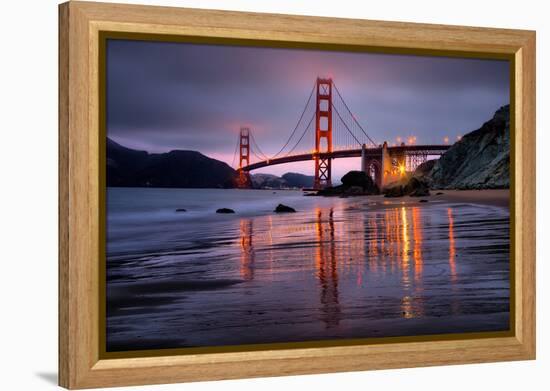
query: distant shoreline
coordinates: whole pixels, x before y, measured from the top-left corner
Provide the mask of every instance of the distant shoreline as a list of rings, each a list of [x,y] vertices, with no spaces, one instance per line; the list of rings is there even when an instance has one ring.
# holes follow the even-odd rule
[[[106,186],[107,189],[113,188],[120,189],[166,189],[171,190],[169,189],[176,190],[238,190],[247,191],[251,190],[272,191],[303,191],[303,188],[284,188],[280,189],[276,188],[253,188],[241,189],[236,187],[230,188],[206,187],[207,188],[195,187],[165,187],[143,186]]]
[[[389,207],[397,207],[401,205],[408,206],[428,206],[435,202],[455,203],[465,203],[494,206],[505,208],[510,208],[510,189],[481,189],[479,190],[431,190],[431,195],[423,197],[413,197],[407,196],[387,198],[381,195],[353,196],[348,198],[358,200],[364,200],[371,205],[371,210],[382,209]],[[107,189],[140,189],[173,190],[214,190],[218,191],[229,190],[237,190],[245,192],[252,191],[275,192],[302,192],[303,190],[298,188],[294,189],[242,189],[232,188],[228,189],[212,188],[185,188],[163,187],[138,187],[108,186]],[[426,200],[429,202],[421,203],[419,200]],[[435,195],[438,193],[444,193],[440,195]]]

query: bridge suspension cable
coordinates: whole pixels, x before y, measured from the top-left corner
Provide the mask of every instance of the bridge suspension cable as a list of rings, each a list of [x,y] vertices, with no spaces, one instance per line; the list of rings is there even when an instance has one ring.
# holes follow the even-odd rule
[[[342,117],[337,109],[333,103],[332,106],[338,117],[341,121],[346,129],[353,138],[358,144],[360,146],[363,144],[361,143],[350,129]]]
[[[252,148],[252,150],[253,154],[260,158],[260,160],[265,159],[265,160],[269,160],[269,159],[265,153],[263,153],[263,152],[258,145],[258,144],[255,139],[254,136],[253,132],[250,132],[250,136],[252,141],[252,145],[254,148]],[[259,154],[263,156],[261,157],[260,157],[255,153],[255,149],[256,149]]]
[[[294,146],[287,152],[285,156],[289,156],[296,148],[300,143],[306,134],[308,130],[309,130],[312,123],[315,118],[315,113],[314,112],[310,120],[306,126],[302,134]]]
[[[344,106],[350,115],[352,119],[362,132],[372,144],[372,145],[376,147],[377,145],[375,141],[369,136],[361,125],[357,120],[351,111],[349,107],[343,98],[334,81],[332,81],[335,91],[336,91],[338,96],[342,102]],[[345,125],[345,120],[344,122],[342,118],[342,123],[343,121]],[[347,126],[345,127],[349,130]]]
[[[258,155],[254,150],[255,149],[251,149],[252,154],[260,161],[265,160],[270,160],[268,159]]]
[[[237,141],[233,157],[231,167],[234,168],[235,168],[235,164],[236,158],[240,143],[240,139],[238,138],[237,137]]]
[[[370,137],[354,115],[334,82],[331,80],[338,99],[330,100],[331,109],[336,113],[336,120],[333,126],[333,135],[336,148],[341,147],[348,148],[356,144],[361,147],[364,143],[361,139],[377,147],[376,142]],[[249,152],[259,160],[272,160],[281,155],[288,157],[295,151],[302,142],[308,131],[316,127],[312,125],[317,114],[315,105],[311,105],[312,99],[316,89],[317,81],[313,86],[302,111],[294,128],[287,139],[278,152],[270,157],[262,151],[252,132],[249,132],[250,136],[250,148]],[[300,134],[299,131],[304,123],[308,110],[312,106],[314,110],[310,119]],[[234,165],[239,146],[238,142],[235,151],[232,165]],[[299,133],[300,136],[290,149],[288,148]],[[364,135],[365,139],[360,135],[360,132]],[[306,147],[307,152],[312,150]],[[346,118],[351,116],[351,121]],[[288,149],[288,152],[283,152]]]
[[[314,83],[308,98],[296,125],[292,132],[287,140],[278,152],[270,158],[272,159],[278,156],[287,147],[294,135],[298,129],[306,112],[310,102],[315,90],[316,84],[317,83]],[[298,142],[303,138],[303,134]],[[309,123],[306,127],[306,130],[309,126]],[[296,145],[292,148],[295,149]],[[284,156],[288,156],[288,154]]]

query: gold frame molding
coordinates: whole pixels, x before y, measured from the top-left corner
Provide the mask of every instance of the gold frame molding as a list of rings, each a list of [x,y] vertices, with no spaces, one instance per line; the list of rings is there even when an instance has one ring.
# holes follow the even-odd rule
[[[59,384],[69,389],[269,376],[305,374],[450,364],[535,359],[535,32],[531,31],[266,14],[69,1],[59,7]],[[127,355],[108,355],[101,347],[104,309],[100,298],[104,298],[104,238],[104,215],[98,211],[104,210],[104,145],[101,141],[104,129],[102,50],[107,36],[145,39],[246,44],[265,46],[300,47],[430,55],[509,59],[511,63],[512,194],[511,293],[511,331],[502,333],[421,338],[388,338],[378,343],[348,340],[337,343],[259,345],[240,349],[180,350]]]

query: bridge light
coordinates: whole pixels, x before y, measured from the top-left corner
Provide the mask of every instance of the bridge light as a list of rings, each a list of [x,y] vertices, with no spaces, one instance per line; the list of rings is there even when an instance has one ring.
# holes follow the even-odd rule
[[[447,137],[444,137],[444,143],[447,144],[449,143],[449,137],[445,136]]]
[[[404,175],[405,173],[405,165],[401,164],[400,166],[399,164],[399,171],[401,175]]]
[[[396,139],[397,143],[401,143],[402,139],[399,135],[397,138],[396,136]]]

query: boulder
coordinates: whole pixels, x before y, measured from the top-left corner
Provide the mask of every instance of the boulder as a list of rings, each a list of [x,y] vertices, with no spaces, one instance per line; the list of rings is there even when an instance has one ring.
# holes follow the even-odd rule
[[[338,196],[343,195],[346,189],[343,185],[339,185],[341,186],[328,187],[323,189],[318,190],[317,195],[322,196]]]
[[[428,185],[421,179],[417,177],[412,177],[404,187],[403,192],[411,196],[430,196]]]
[[[362,187],[358,186],[351,186],[345,190],[345,195],[358,195],[363,194],[364,191]]]
[[[436,160],[431,159],[433,160],[428,160],[418,165],[414,172],[414,176],[420,177],[427,176],[429,175],[433,168],[436,162]]]
[[[412,193],[409,194],[410,197],[421,197],[430,196],[430,193],[428,188],[422,188],[414,190]]]
[[[297,211],[293,208],[282,204],[280,204],[275,208],[274,212],[279,213],[294,213]]]
[[[223,214],[231,214],[236,212],[232,209],[228,208],[221,208],[216,210],[216,213]]]
[[[371,194],[378,194],[379,190],[377,186],[369,175],[362,171],[350,171],[343,176],[341,180],[344,188],[349,189],[357,187],[360,188],[362,193]]]
[[[404,187],[401,185],[396,185],[392,187],[387,187],[384,191],[384,197],[390,198],[391,197],[401,197],[405,195],[403,189]]]
[[[341,178],[342,185],[322,189],[317,192],[317,195],[326,196],[340,196],[344,195],[348,196],[371,195],[375,195],[380,193],[378,187],[370,177],[365,173],[361,171],[350,171]]]
[[[408,181],[403,184],[401,183],[397,183],[389,186],[385,188],[384,193],[385,197],[399,197],[407,195],[414,197],[421,197],[430,195],[429,188],[428,184],[420,178],[412,176]]]

